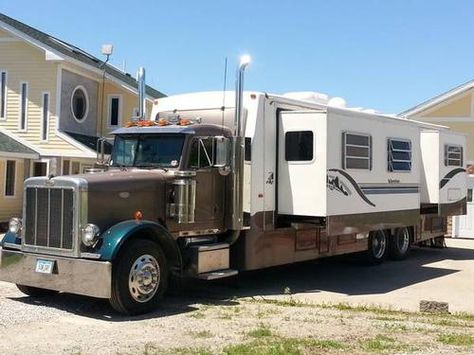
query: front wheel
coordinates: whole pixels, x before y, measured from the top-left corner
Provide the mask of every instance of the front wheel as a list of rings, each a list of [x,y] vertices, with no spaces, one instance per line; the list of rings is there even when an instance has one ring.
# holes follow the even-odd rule
[[[405,259],[408,255],[410,251],[411,247],[411,239],[410,232],[408,228],[404,227],[405,228],[398,228],[390,240],[390,249],[389,254],[391,259],[396,260],[401,260]]]
[[[386,256],[388,243],[387,237],[386,233],[382,230],[377,230],[379,231],[374,231],[369,233],[367,256],[367,261],[369,265],[377,265],[383,262]]]
[[[23,293],[29,296],[37,298],[41,298],[50,297],[55,295],[59,292],[58,291],[40,288],[22,285],[16,284],[17,288]]]
[[[168,284],[168,268],[164,254],[159,246],[155,243],[151,241],[138,239],[124,246],[124,250],[113,263],[112,284],[112,296],[109,301],[112,307],[119,312],[130,315],[146,313],[151,311],[156,308],[167,288]]]

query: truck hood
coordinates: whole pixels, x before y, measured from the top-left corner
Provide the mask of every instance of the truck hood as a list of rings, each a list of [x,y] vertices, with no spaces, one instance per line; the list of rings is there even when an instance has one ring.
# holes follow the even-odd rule
[[[87,183],[87,207],[88,223],[93,223],[99,226],[102,231],[119,222],[133,218],[136,211],[140,211],[143,215],[143,219],[164,222],[166,215],[166,200],[167,182],[173,180],[174,176],[173,171],[167,171],[155,169],[146,170],[133,168],[128,170],[112,169],[104,172],[75,175],[74,178],[84,179]]]

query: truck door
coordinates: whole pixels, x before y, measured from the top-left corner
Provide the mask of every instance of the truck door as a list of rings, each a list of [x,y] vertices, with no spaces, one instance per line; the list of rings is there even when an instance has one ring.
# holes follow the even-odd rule
[[[189,168],[196,171],[196,194],[195,221],[193,229],[222,229],[224,225],[225,177],[219,174],[219,169],[212,166],[213,158],[213,142],[212,137],[194,137],[191,146],[189,160]]]
[[[326,182],[326,171],[325,166],[326,156],[324,149],[326,142],[326,126],[325,113],[311,111],[297,112],[280,112],[278,124],[277,175],[277,191],[276,202],[278,215],[295,216],[321,216],[325,206]]]

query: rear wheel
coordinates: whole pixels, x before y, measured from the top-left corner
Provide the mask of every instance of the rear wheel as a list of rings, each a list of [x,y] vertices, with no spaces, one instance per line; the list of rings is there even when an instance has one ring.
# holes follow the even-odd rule
[[[367,256],[367,261],[369,265],[376,265],[382,263],[386,257],[388,246],[387,235],[383,230],[374,231],[369,233]]]
[[[389,254],[391,259],[396,260],[401,260],[405,259],[408,255],[410,251],[411,247],[411,240],[410,229],[406,228],[400,228],[396,229],[395,234],[391,237],[390,242],[390,247]]]
[[[22,285],[18,285],[17,283],[17,288],[23,293],[27,295],[32,297],[41,298],[50,297],[55,295],[59,292],[58,291],[28,286]]]
[[[168,284],[168,267],[163,253],[160,247],[154,242],[147,240],[138,239],[133,241],[125,246],[123,252],[118,256],[113,265],[112,288],[112,298],[109,300],[112,307],[119,312],[131,315],[149,312],[156,308],[167,288]]]

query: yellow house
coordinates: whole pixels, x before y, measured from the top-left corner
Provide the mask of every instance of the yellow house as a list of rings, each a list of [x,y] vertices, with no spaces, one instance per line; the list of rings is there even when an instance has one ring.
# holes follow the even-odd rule
[[[465,155],[465,165],[474,165],[474,80],[472,80],[421,103],[418,105],[400,113],[399,116],[426,122],[447,126],[456,131],[462,132],[467,135],[467,151]]]
[[[464,154],[464,164],[470,173],[468,181],[467,215],[453,218],[452,236],[457,237],[461,237],[474,238],[474,205],[473,201],[474,179],[474,137],[474,80],[472,80],[421,103],[399,114],[400,116],[449,127],[454,130],[466,134],[467,138],[467,148]]]
[[[137,115],[138,98],[137,81],[130,75],[72,45],[0,13],[0,223],[21,214],[23,183],[25,177],[82,173],[96,161],[96,144],[99,137],[106,136],[113,130]],[[147,105],[150,113],[153,100],[165,96],[157,90],[147,86]]]

